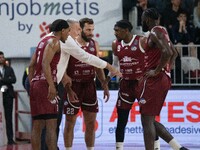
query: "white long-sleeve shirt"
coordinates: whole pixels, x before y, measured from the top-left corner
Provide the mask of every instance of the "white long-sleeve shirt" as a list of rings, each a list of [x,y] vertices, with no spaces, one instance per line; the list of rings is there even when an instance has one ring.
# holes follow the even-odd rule
[[[98,68],[102,68],[102,69],[106,67],[107,66],[107,62],[93,55],[88,53],[79,46],[78,45],[75,41],[71,36],[68,36],[67,41],[66,39],[65,43],[60,42],[61,46],[61,54],[59,62],[57,66],[57,83],[61,83],[60,82],[62,79],[67,68],[70,56],[70,55],[79,60],[85,63],[89,64]]]

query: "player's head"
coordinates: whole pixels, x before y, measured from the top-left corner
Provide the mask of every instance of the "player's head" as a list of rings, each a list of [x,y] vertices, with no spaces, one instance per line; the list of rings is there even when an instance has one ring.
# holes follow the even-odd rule
[[[55,32],[58,36],[59,33],[60,39],[63,43],[64,41],[65,43],[65,41],[67,38],[69,34],[70,28],[69,29],[69,24],[67,23],[68,22],[62,19],[58,19],[56,20],[51,24],[50,29],[51,32]]]
[[[130,33],[131,35],[131,31],[133,28],[132,24],[127,20],[120,20],[119,22],[118,20],[114,26],[114,29],[115,33],[114,33],[117,39],[120,40],[124,40]]]
[[[81,29],[79,21],[73,18],[69,18],[71,19],[67,19],[67,21],[70,27],[70,33],[69,34],[73,37],[71,38],[75,38],[79,36],[80,34],[81,36],[81,33],[82,29]]]
[[[94,34],[93,35],[94,29],[94,23],[93,19],[89,18],[83,18],[79,20],[81,28],[82,28],[81,36],[85,41],[89,42],[89,40],[93,38]]]
[[[154,8],[149,8],[145,10],[142,15],[142,30],[145,32],[150,31],[148,30],[152,30],[150,29],[154,27],[154,26],[159,24],[160,15],[158,11]]]

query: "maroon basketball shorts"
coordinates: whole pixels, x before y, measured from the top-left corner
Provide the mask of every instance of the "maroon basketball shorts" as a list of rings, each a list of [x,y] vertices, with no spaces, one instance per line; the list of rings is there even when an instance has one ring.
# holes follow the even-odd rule
[[[127,80],[121,79],[119,85],[118,99],[117,100],[116,107],[122,109],[130,110],[132,106],[135,101],[136,97],[135,93],[135,89],[136,83],[139,81],[135,80]]]
[[[152,115],[154,116],[159,115],[166,97],[167,93],[171,86],[171,80],[169,76],[164,72],[162,72],[157,75],[157,76],[145,79],[139,82],[138,87],[136,88],[138,92],[138,99],[140,107],[140,113],[146,115]]]
[[[53,104],[47,99],[48,91],[49,86],[46,80],[41,80],[37,81],[31,82],[30,91],[30,98],[31,114],[34,120],[35,119],[50,119],[57,118],[58,110],[58,104]]]
[[[73,81],[72,84],[72,90],[77,94],[79,101],[78,103],[72,103],[67,99],[65,100],[64,105],[64,113],[67,115],[74,115],[78,113],[80,108],[83,110],[90,112],[98,112],[98,104],[96,90],[96,86],[94,80],[89,81],[91,82],[77,82]]]

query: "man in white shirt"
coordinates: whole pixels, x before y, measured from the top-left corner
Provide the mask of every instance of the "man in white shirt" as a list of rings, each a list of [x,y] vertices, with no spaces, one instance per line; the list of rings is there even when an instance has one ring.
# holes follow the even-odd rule
[[[76,41],[75,39],[80,35],[82,30],[80,26],[79,21],[74,19],[68,19],[67,21],[70,26],[71,30],[70,29],[70,34],[65,42],[65,43],[60,42],[61,44],[61,55],[60,60],[57,66],[57,83],[59,84],[61,80],[62,82],[64,87],[66,87],[66,85],[71,85],[71,79],[66,73],[66,69],[67,69],[70,56],[70,55],[79,60],[86,63],[96,67],[99,68],[103,69],[105,68],[111,71],[112,76],[121,76],[121,73],[105,61],[91,54],[90,54],[81,48],[80,47]],[[72,98],[72,100],[71,103],[73,100]]]

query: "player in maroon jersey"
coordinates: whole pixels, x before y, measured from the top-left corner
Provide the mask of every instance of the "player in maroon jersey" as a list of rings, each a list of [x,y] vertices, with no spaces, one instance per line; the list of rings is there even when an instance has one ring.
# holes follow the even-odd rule
[[[137,84],[138,80],[143,76],[144,68],[144,59],[145,55],[143,49],[140,48],[140,38],[142,38],[142,36],[134,35],[131,33],[132,28],[133,28],[131,23],[129,21],[125,20],[121,20],[117,22],[116,23],[114,27],[115,35],[117,39],[113,41],[112,45],[113,55],[113,65],[116,68],[120,67],[120,71],[121,71],[123,76],[120,80],[119,84],[119,88],[118,97],[116,105],[117,111],[118,116],[117,125],[115,136],[116,140],[116,149],[119,150],[123,150],[123,146],[125,133],[125,128],[128,121],[128,118],[130,110],[136,98],[135,87]],[[108,74],[108,80],[111,80],[109,79],[109,75]]]
[[[131,23],[129,21],[125,20],[121,20],[117,22],[116,23],[114,27],[115,35],[117,39],[112,43],[113,57],[113,65],[116,68],[120,67],[120,72],[121,72],[123,76],[120,80],[119,85],[119,89],[117,103],[116,105],[117,111],[118,116],[117,125],[115,136],[116,140],[116,149],[119,150],[123,150],[123,145],[125,132],[125,128],[128,121],[128,118],[130,110],[131,109],[136,97],[135,93],[135,89],[134,89],[137,82],[141,77],[143,72],[144,61],[144,52],[141,51],[139,47],[139,42],[140,36],[134,35],[131,32],[132,28],[133,28]]]
[[[56,102],[59,98],[57,95],[56,84],[57,80],[56,76],[57,70],[57,64],[60,58],[60,41],[65,42],[68,36],[69,30],[69,25],[65,20],[59,19],[53,22],[51,26],[51,30],[54,31],[52,35],[47,36],[40,41],[37,47],[36,51],[32,57],[29,68],[29,79],[31,84],[30,91],[30,97],[31,113],[33,121],[33,124],[31,138],[31,142],[33,150],[37,150],[41,149],[41,133],[43,128],[46,127],[46,143],[49,150],[57,150],[57,136],[56,134],[57,122],[58,106]]]
[[[66,120],[64,136],[66,150],[71,150],[73,141],[74,133],[74,127],[76,122],[77,114],[80,108],[82,109],[84,121],[86,128],[85,135],[85,139],[86,145],[88,150],[94,150],[95,134],[95,129],[96,117],[98,110],[98,103],[97,99],[95,81],[96,74],[102,85],[104,92],[104,97],[107,97],[106,102],[109,98],[109,93],[107,84],[105,84],[105,76],[103,70],[82,62],[71,56],[70,55],[69,63],[67,69],[67,74],[71,77],[72,81],[72,89],[76,94],[78,98],[79,102],[77,103],[71,103],[68,99],[64,104],[64,112],[66,115]],[[87,52],[94,55],[98,56],[99,46],[97,42],[93,40],[94,23],[92,19],[84,18],[79,21],[82,29],[82,33],[76,40],[77,44],[83,49]],[[68,94],[69,96],[69,91]]]
[[[170,40],[167,32],[165,28],[159,25],[159,14],[155,8],[149,8],[143,12],[142,19],[142,28],[144,32],[149,31],[149,35],[141,44],[145,51],[145,69],[144,78],[140,81],[139,88],[139,99],[141,118],[142,124],[144,131],[144,138],[145,146],[146,150],[154,150],[154,141],[156,134],[168,143],[175,150],[187,150],[186,148],[181,146],[174,138],[166,129],[163,125],[155,120],[155,116],[159,115],[166,97],[167,93],[171,86],[170,71],[177,55],[177,52],[173,46]]]

